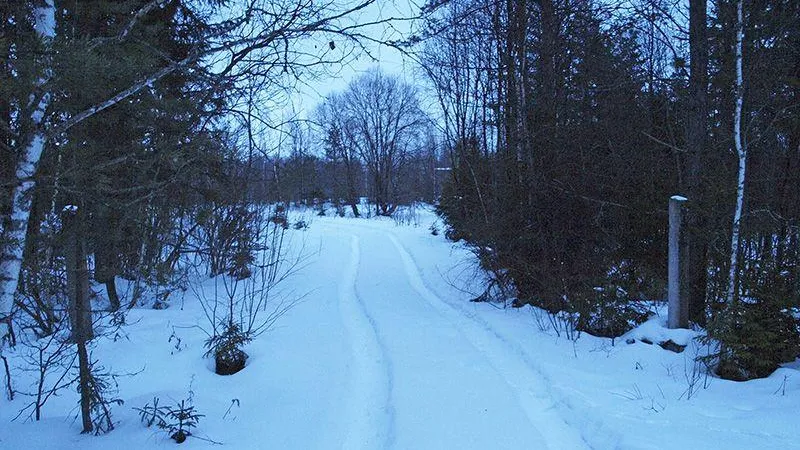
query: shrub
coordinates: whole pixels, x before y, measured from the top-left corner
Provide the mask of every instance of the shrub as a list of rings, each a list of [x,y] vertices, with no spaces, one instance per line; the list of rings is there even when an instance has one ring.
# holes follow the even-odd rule
[[[192,430],[196,428],[200,419],[205,416],[198,413],[195,408],[191,403],[191,399],[178,401],[172,406],[159,406],[159,397],[154,397],[152,406],[149,402],[143,408],[133,408],[139,412],[141,421],[148,427],[155,426],[167,432],[171,438],[177,443],[182,443],[192,434]]]
[[[244,369],[247,356],[242,347],[271,328],[275,322],[296,303],[296,299],[289,299],[275,293],[275,287],[293,272],[302,259],[287,260],[284,246],[286,235],[285,220],[275,221],[274,217],[285,217],[285,208],[275,207],[276,214],[267,220],[252,224],[257,233],[258,240],[255,244],[260,250],[256,253],[257,259],[248,267],[249,277],[221,276],[214,278],[213,293],[192,287],[198,298],[208,323],[203,330],[208,337],[205,343],[206,357],[213,356],[216,364],[215,373],[222,375],[229,375]],[[221,283],[223,290],[219,289]]]
[[[221,334],[212,336],[206,340],[205,345],[208,350],[205,356],[209,356],[213,355],[215,360],[215,372],[219,375],[232,375],[244,369],[248,356],[241,348],[251,341],[252,337],[245,333],[236,324],[230,323]]]
[[[798,332],[798,322],[791,314],[770,302],[761,301],[748,303],[738,302],[719,313],[709,326],[707,341],[713,339],[720,343],[720,351],[709,356],[709,362],[716,362],[716,372],[721,378],[738,381],[767,377],[782,363],[792,361],[800,354],[800,336]]]
[[[649,319],[650,312],[648,308],[627,298],[627,294],[622,288],[612,286],[594,288],[592,293],[571,305],[578,314],[577,326],[578,330],[600,337],[616,338]]]

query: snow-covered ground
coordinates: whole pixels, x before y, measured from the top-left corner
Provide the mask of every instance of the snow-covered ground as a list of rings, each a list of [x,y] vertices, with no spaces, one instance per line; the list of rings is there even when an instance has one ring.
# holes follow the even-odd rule
[[[709,378],[694,370],[697,350],[690,332],[669,332],[658,317],[615,341],[583,335],[575,342],[547,327],[548,319],[531,308],[501,309],[488,304],[468,302],[481,281],[470,252],[428,231],[436,217],[429,211],[417,211],[418,226],[399,226],[391,220],[314,217],[307,230],[291,230],[293,248],[308,255],[303,266],[283,286],[282,293],[303,298],[274,328],[246,348],[250,356],[246,370],[228,377],[214,375],[210,361],[203,359],[203,314],[191,290],[164,310],[137,309],[130,313],[122,335],[98,343],[93,353],[111,372],[136,374],[118,379],[122,406],[114,407],[115,431],[100,437],[79,435],[76,392],[69,390],[48,402],[41,422],[10,421],[31,399],[19,395],[15,401],[0,400],[0,449],[125,449],[175,446],[165,433],[141,425],[136,408],[159,396],[162,404],[189,398],[203,416],[195,433],[183,446],[190,448],[216,447],[215,441],[236,449],[575,449],[800,448],[796,429],[800,404],[800,372],[798,366],[782,368],[767,379],[738,383]],[[690,345],[682,355],[640,341],[643,337],[655,342],[669,338]],[[28,388],[35,374],[16,371],[14,380],[20,390]],[[13,365],[21,363],[20,355],[8,354]]]

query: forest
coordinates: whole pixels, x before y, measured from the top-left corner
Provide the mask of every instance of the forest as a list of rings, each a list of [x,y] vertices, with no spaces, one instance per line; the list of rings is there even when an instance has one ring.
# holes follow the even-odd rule
[[[707,351],[693,355],[692,366],[709,377],[737,381],[764,379],[800,358],[800,1],[790,0],[427,0],[421,4],[399,0],[316,1],[308,0],[10,0],[0,4],[0,376],[5,404],[18,417],[40,421],[48,401],[64,390],[77,394],[75,414],[84,433],[103,434],[115,429],[117,375],[98,355],[103,342],[138,324],[129,316],[141,310],[174,310],[192,302],[198,310],[201,348],[196,357],[212,360],[217,374],[237,373],[248,364],[250,346],[292,313],[302,295],[287,294],[279,288],[308,264],[292,237],[318,226],[339,230],[324,220],[354,220],[356,231],[374,222],[419,227],[421,210],[436,212],[424,235],[440,236],[468,253],[480,270],[480,286],[459,300],[506,310],[529,309],[573,340],[585,334],[616,342],[663,310],[668,293],[669,202],[672,196],[683,196],[678,295],[687,309],[679,321]],[[144,422],[168,430],[169,438],[182,443],[203,415],[183,402],[167,408],[156,401],[136,410]],[[308,86],[331,83],[343,75],[345,84],[318,95],[313,106],[291,107]],[[404,60],[402,72],[380,64],[384,52]],[[689,344],[670,342],[681,353]]]

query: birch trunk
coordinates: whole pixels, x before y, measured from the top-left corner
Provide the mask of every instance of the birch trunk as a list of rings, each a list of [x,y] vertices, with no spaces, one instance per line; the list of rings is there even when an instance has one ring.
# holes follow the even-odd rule
[[[736,46],[735,51],[736,66],[735,95],[734,139],[738,160],[738,171],[736,205],[734,214],[731,239],[731,254],[729,280],[727,295],[727,303],[732,305],[736,297],[736,277],[738,270],[738,256],[740,244],[740,233],[745,183],[747,151],[742,142],[741,127],[744,91],[742,66],[743,62],[743,36],[744,32],[743,17],[743,0],[737,0]]]
[[[0,247],[0,317],[9,315],[13,305],[13,298],[17,289],[31,209],[32,200],[35,183],[34,177],[47,140],[43,121],[50,103],[50,94],[45,92],[40,98],[30,117],[32,135],[23,147],[16,166],[15,175],[18,184],[13,188],[10,219],[8,223],[8,228],[3,231]],[[54,0],[43,0],[33,11],[35,32],[45,47],[49,46],[55,36],[55,11]],[[51,74],[50,59],[45,57],[39,62],[41,77],[37,80],[35,92],[43,89]],[[36,100],[35,96],[31,95],[31,102]]]

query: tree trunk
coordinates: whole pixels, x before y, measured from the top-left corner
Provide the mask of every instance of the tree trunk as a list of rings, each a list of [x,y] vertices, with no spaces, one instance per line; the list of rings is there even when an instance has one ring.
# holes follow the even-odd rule
[[[358,195],[356,185],[356,178],[355,173],[356,165],[349,154],[344,156],[345,174],[347,189],[348,202],[350,205],[354,215],[357,218],[361,216],[358,208]]]
[[[33,193],[35,186],[34,175],[46,141],[43,132],[37,132],[31,141],[25,148],[22,157],[17,165],[15,176],[18,183],[13,190],[9,228],[4,230],[4,234],[0,244],[0,313],[6,313],[10,311],[17,288],[21,269],[27,231],[31,210]]]
[[[115,281],[115,277],[113,276],[105,282],[105,284],[107,293],[110,304],[112,311],[118,311],[121,307],[121,305],[118,293],[116,289]]]
[[[669,202],[669,235],[668,268],[668,327],[672,329],[688,327],[688,310],[686,303],[686,293],[682,286],[680,275],[680,269],[683,262],[680,253],[680,246],[682,235],[680,230],[683,219],[683,209],[682,204],[686,201],[686,197],[676,196],[672,196]]]
[[[77,342],[93,339],[91,306],[89,300],[89,275],[84,238],[84,229],[81,216],[83,212],[77,210],[76,206],[67,206],[62,214],[63,231],[65,239],[65,252],[67,283],[67,288],[69,299],[69,317],[73,340]]]
[[[744,92],[742,63],[743,59],[742,44],[744,31],[743,18],[743,0],[737,0],[736,46],[735,50],[736,68],[735,93],[734,139],[738,160],[738,170],[736,204],[732,226],[729,280],[727,294],[727,305],[732,305],[737,297],[736,288],[736,278],[738,270],[738,255],[739,251],[741,222],[745,184],[747,151],[742,142],[741,127]]]
[[[77,341],[77,347],[79,366],[79,373],[80,395],[81,395],[80,404],[82,423],[83,428],[81,433],[89,433],[93,431],[93,424],[91,418],[91,389],[90,382],[91,378],[89,357],[85,341]]]
[[[118,214],[103,206],[100,206],[96,213],[96,222],[106,225],[107,231],[94,234],[95,248],[95,269],[94,278],[97,282],[102,283],[106,286],[107,295],[112,310],[117,311],[121,306],[115,283],[115,278],[119,271],[119,256],[117,250],[117,246],[116,231],[119,227],[119,221]]]
[[[50,94],[46,92],[39,96],[34,110],[29,119],[31,135],[25,142],[14,172],[16,183],[12,191],[10,214],[9,218],[3,221],[7,226],[0,237],[0,317],[10,314],[18,284],[22,263],[35,183],[34,177],[45,146],[47,142],[43,121],[50,102]],[[55,35],[55,11],[54,0],[40,0],[33,9],[34,29],[44,47],[48,47]],[[43,88],[51,74],[50,59],[45,57],[38,60],[40,76],[35,84],[34,93]],[[38,97],[32,94],[31,99],[35,101]]]
[[[84,230],[81,218],[83,212],[72,206],[67,206],[62,214],[62,220],[65,239],[65,243],[67,284],[69,297],[69,315],[73,340],[76,344],[79,364],[79,381],[80,405],[83,428],[82,433],[90,433],[93,429],[91,417],[91,401],[92,387],[90,363],[86,344],[93,338],[91,306],[89,296],[89,280],[85,246],[84,241]]]
[[[687,286],[690,320],[704,325],[706,318],[705,312],[707,283],[707,237],[705,232],[704,191],[702,183],[703,165],[703,157],[707,141],[708,104],[707,100],[708,82],[708,49],[706,32],[707,8],[707,0],[689,0],[690,73],[688,95],[688,110],[686,130],[687,172],[685,179],[685,191],[690,203],[687,212],[687,237],[684,249],[684,254],[687,262],[684,266],[682,277]]]
[[[360,213],[356,202],[355,200],[351,200],[350,203],[350,205],[354,215],[354,217],[358,218],[360,217]]]

